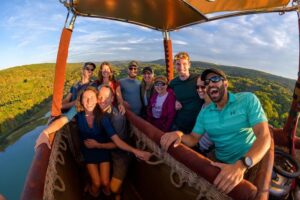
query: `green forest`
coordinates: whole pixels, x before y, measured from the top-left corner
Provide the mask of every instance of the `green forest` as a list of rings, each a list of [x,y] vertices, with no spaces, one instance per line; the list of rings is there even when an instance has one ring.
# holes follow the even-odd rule
[[[0,71],[0,144],[5,143],[7,138],[11,132],[37,118],[44,116],[46,112],[50,110],[51,97],[53,84],[55,64],[35,64],[33,65],[27,65],[6,69]],[[281,127],[284,123],[288,114],[295,80],[285,78],[254,70],[246,69],[237,67],[218,65],[202,62],[192,62],[192,73],[200,74],[206,68],[215,67],[225,71],[229,78],[230,85],[229,90],[234,92],[247,91],[255,93],[260,100],[267,114],[270,124],[276,127]],[[67,64],[67,72],[65,86],[65,93],[67,93],[71,85],[80,79],[80,75],[81,63]],[[146,62],[141,63],[141,67],[148,66],[152,66],[156,74],[165,74],[164,60],[156,60],[158,61]],[[127,70],[126,66],[128,62],[112,62],[115,74],[118,79],[126,76]],[[96,79],[98,71],[97,69],[94,74]]]

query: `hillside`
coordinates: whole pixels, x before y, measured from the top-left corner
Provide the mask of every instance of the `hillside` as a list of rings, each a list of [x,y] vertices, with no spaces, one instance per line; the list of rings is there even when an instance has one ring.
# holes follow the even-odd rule
[[[197,67],[206,68],[217,68],[223,70],[227,75],[235,77],[242,77],[246,78],[255,79],[258,77],[267,80],[271,82],[277,83],[288,88],[292,91],[293,91],[295,84],[295,80],[282,77],[264,72],[256,70],[251,69],[247,69],[240,67],[221,65],[219,65],[211,63],[199,61],[192,61],[192,67],[199,68]],[[165,61],[162,59],[154,61],[148,63],[151,63],[161,65],[165,65]]]
[[[43,108],[48,111],[51,108],[47,104],[51,100],[54,72],[54,64],[35,64],[16,67],[0,71],[0,143],[3,143],[12,130],[15,129],[32,120],[32,116],[36,114]],[[288,113],[294,83],[295,81],[266,73],[242,68],[227,66],[217,66],[211,63],[199,62],[193,62],[191,71],[200,75],[204,68],[217,67],[223,70],[229,75],[230,85],[230,90],[234,92],[245,91],[250,91],[255,93],[260,99],[267,114],[271,124],[277,127],[282,126]],[[70,86],[79,79],[81,63],[67,64],[67,80],[65,86],[66,93]],[[126,70],[127,62],[118,61],[113,62],[115,73],[118,79],[126,76]],[[143,66],[152,65],[156,74],[165,74],[164,60],[156,60],[158,61],[147,62],[140,64]]]

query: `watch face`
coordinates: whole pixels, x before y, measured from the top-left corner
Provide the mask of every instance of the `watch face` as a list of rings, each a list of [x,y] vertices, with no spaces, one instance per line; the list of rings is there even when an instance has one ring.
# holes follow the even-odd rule
[[[251,167],[253,163],[252,159],[249,157],[245,157],[245,159],[244,160],[247,167]]]

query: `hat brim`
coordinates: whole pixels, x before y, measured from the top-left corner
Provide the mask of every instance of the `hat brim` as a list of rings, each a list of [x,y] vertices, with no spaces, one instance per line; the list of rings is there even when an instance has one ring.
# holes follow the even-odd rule
[[[201,80],[205,80],[208,74],[213,73],[218,75],[224,78],[225,79],[227,79],[225,74],[219,71],[220,70],[212,69],[206,69],[206,71],[205,69],[201,75]]]

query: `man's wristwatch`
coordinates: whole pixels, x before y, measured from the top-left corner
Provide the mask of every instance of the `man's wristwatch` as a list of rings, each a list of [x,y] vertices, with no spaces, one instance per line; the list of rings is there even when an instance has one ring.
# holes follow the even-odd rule
[[[247,156],[243,157],[240,159],[246,167],[248,169],[252,167],[253,163],[253,161],[251,157]]]

